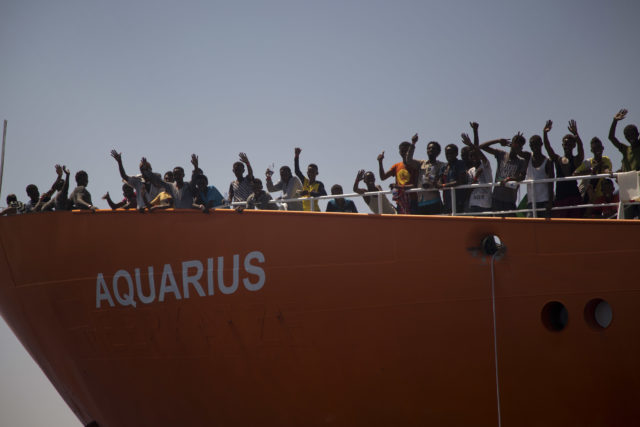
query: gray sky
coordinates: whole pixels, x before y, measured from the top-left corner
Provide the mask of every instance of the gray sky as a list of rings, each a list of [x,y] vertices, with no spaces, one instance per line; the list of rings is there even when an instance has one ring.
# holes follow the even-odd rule
[[[586,147],[593,136],[601,137],[616,169],[622,157],[606,139],[613,114],[624,106],[630,113],[621,126],[640,122],[638,81],[640,32],[638,22],[640,4],[637,0],[441,1],[239,1],[3,0],[0,7],[0,118],[10,121],[1,199],[14,192],[24,202],[26,184],[35,183],[44,192],[54,180],[54,163],[67,164],[73,173],[83,168],[90,174],[89,188],[98,207],[107,207],[100,197],[108,190],[116,200],[120,195],[120,180],[115,161],[108,156],[112,147],[122,152],[127,173],[135,175],[140,157],[145,155],[158,173],[180,165],[190,170],[189,155],[196,152],[211,183],[225,193],[233,176],[230,170],[240,151],[247,153],[259,178],[270,164],[293,166],[293,147],[302,147],[301,165],[316,162],[326,188],[338,182],[349,193],[358,168],[377,171],[376,156],[385,149],[387,168],[399,160],[396,146],[417,131],[420,135],[416,157],[425,159],[428,140],[460,144],[460,132],[470,132],[468,121],[479,121],[481,140],[539,133],[547,119],[554,119],[551,141],[558,152],[569,119],[575,119]],[[69,425],[69,413],[36,366],[4,327],[0,331],[0,425]]]

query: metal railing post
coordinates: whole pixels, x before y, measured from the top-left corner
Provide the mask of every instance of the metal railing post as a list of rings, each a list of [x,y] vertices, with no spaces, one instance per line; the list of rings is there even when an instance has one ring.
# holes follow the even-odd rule
[[[531,202],[533,210],[533,218],[537,218],[537,208],[535,194],[535,183],[532,183],[531,186],[532,190],[531,195],[532,197]]]
[[[450,193],[451,199],[451,208],[452,214],[450,215],[455,216],[456,214],[456,193],[454,189],[456,187],[450,187],[451,195]]]

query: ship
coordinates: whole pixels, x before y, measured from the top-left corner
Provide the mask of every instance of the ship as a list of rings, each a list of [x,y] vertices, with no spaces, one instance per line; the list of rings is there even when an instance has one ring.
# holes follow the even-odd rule
[[[278,211],[216,210],[210,213],[171,210],[144,214],[132,211],[54,212],[0,218],[0,313],[76,416],[86,426],[447,426],[628,426],[640,423],[640,320],[640,286],[633,267],[640,258],[640,220],[626,220],[385,215]]]

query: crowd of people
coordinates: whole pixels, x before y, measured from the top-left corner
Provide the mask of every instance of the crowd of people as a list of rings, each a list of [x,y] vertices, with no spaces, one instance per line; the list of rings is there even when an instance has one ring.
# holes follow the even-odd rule
[[[569,121],[568,132],[562,139],[562,155],[555,153],[548,138],[554,124],[549,119],[543,127],[542,136],[534,135],[529,138],[529,151],[525,150],[526,138],[519,132],[510,139],[496,139],[480,143],[477,122],[470,122],[474,140],[466,133],[461,134],[462,150],[454,144],[445,146],[444,161],[440,161],[441,145],[435,141],[427,142],[425,160],[415,158],[419,134],[399,145],[400,161],[384,169],[384,151],[377,157],[381,182],[393,177],[391,202],[384,194],[369,194],[383,190],[372,171],[358,170],[352,191],[361,195],[372,213],[429,215],[455,213],[501,212],[500,215],[512,215],[517,208],[518,189],[522,180],[542,180],[550,178],[609,174],[614,172],[612,161],[604,154],[604,144],[596,136],[590,140],[591,157],[585,160],[583,143],[574,120]],[[112,149],[111,156],[116,162],[123,182],[121,201],[114,201],[108,192],[102,197],[112,209],[135,209],[142,212],[163,209],[197,209],[206,213],[216,209],[233,207],[240,212],[245,209],[311,211],[320,211],[317,197],[327,195],[324,184],[318,180],[319,170],[317,163],[309,163],[305,175],[300,168],[301,148],[294,148],[294,175],[288,165],[280,168],[278,182],[274,182],[274,171],[267,169],[265,174],[266,192],[261,179],[256,178],[246,153],[241,153],[232,168],[235,178],[230,184],[226,200],[215,186],[209,184],[208,179],[200,167],[197,154],[191,156],[192,170],[190,180],[186,181],[184,168],[177,166],[163,175],[154,172],[148,160],[143,157],[139,165],[140,175],[127,175],[120,153]],[[618,207],[605,205],[617,203],[618,199],[612,179],[604,176],[588,179],[527,184],[527,194],[524,199],[528,209],[532,209],[534,200],[540,216],[606,218],[614,216]],[[50,189],[41,195],[35,184],[26,186],[28,201],[22,204],[14,193],[7,196],[7,207],[0,214],[4,215],[77,209],[96,210],[87,187],[89,181],[87,172],[80,170],[75,175],[76,187],[69,193],[70,172],[65,166],[55,165],[56,177]],[[621,172],[640,171],[640,138],[636,125],[625,126],[623,134],[629,146],[616,138],[617,123],[626,117],[627,111],[622,108],[614,117],[609,132],[609,140],[622,154]],[[341,197],[336,197],[327,203],[327,212],[358,212],[354,202]],[[494,178],[486,153],[494,156],[498,164]],[[632,205],[625,214],[626,218],[638,217],[638,205]],[[330,190],[333,196],[343,195],[342,185],[334,184]],[[452,188],[472,184],[492,184],[496,185],[467,188]],[[585,208],[572,208],[583,204],[604,205]],[[269,193],[282,192],[276,201]]]

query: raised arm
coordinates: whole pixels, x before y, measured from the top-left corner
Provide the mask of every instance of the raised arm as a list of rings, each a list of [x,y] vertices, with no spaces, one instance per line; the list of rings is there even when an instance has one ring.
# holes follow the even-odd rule
[[[577,155],[574,159],[574,166],[577,167],[583,163],[584,157],[584,147],[581,139],[578,133],[577,124],[575,120],[569,120],[568,130],[572,133],[571,134],[575,136],[578,150]]]
[[[70,172],[66,165],[62,165],[62,169],[65,175],[65,179],[61,190],[60,191],[61,194],[64,195],[64,199],[66,199],[68,195],[69,184],[70,178]]]
[[[251,182],[252,180],[253,182],[253,172],[252,167],[249,160],[247,156],[244,152],[240,152],[239,155],[240,161],[246,165],[247,169],[247,178],[249,178]]]
[[[184,184],[189,186],[194,194],[197,193],[195,182],[197,180],[195,179],[197,175],[202,174],[202,170],[199,167],[199,159],[197,155],[192,153],[190,162],[193,166],[193,169],[191,174],[191,178],[189,182]]]
[[[359,170],[356,176],[353,186],[353,191],[354,193],[363,194],[367,192],[367,191],[359,187],[359,183],[364,179],[365,172],[364,169],[360,169],[362,170]]]
[[[298,147],[296,147],[294,151],[294,168],[296,176],[300,179],[301,183],[302,181],[303,183],[306,178],[302,173],[299,167],[299,156],[302,150]]]
[[[551,146],[551,145],[548,138],[548,133],[552,128],[552,121],[548,120],[545,125],[544,129],[543,130],[543,140],[544,146],[550,158],[554,163],[558,157]]]
[[[383,165],[384,155],[384,150],[377,158],[379,165],[379,172],[380,178],[381,180],[385,180],[390,177],[393,176],[393,172],[390,170],[386,172],[385,173]]]
[[[625,155],[627,150],[628,146],[622,143],[617,139],[615,135],[617,124],[617,122],[622,120],[626,117],[627,111],[626,109],[622,109],[617,113],[616,113],[613,119],[610,129],[609,133],[608,138],[617,149]]]
[[[107,201],[108,204],[112,210],[115,210],[125,205],[126,202],[122,201],[117,203],[114,203],[111,198],[109,192],[107,192],[103,197],[102,195],[102,199]]]
[[[472,127],[474,135],[474,140],[472,144],[468,134],[464,133],[461,134],[462,142],[466,145],[473,148],[483,163],[489,162],[488,160],[480,148],[478,131],[479,125],[477,122],[470,122],[470,126]]]
[[[127,181],[129,180],[129,176],[127,175],[123,166],[122,159],[122,154],[117,152],[114,148],[112,151],[111,149],[111,156],[115,159],[118,164],[120,174],[123,180]]]
[[[403,161],[406,164],[404,165],[408,164],[413,161],[414,151],[415,153],[416,143],[417,143],[419,138],[417,133],[412,137],[411,141],[411,145],[409,149],[408,151],[407,149],[407,154],[403,160]]]
[[[272,192],[278,191],[282,190],[283,186],[283,184],[281,180],[278,184],[274,184],[272,178],[273,173],[274,172],[269,169],[267,169],[265,173],[265,179],[267,190],[267,191]]]
[[[495,156],[498,156],[502,151],[502,150],[491,148],[491,146],[499,143],[503,146],[508,146],[509,144],[509,140],[502,138],[498,139],[496,139],[485,142],[479,145],[479,148]]]
[[[40,196],[40,198],[34,209],[35,213],[45,209],[45,207],[48,209],[52,200],[52,195],[56,190],[58,186],[62,181],[61,177],[62,175],[62,168],[59,164],[55,164],[55,168],[57,176],[54,182],[49,190]]]

